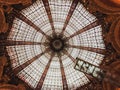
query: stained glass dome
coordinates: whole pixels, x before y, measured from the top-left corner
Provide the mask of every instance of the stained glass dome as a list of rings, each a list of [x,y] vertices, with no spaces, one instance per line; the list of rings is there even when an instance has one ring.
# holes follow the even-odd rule
[[[7,50],[11,61],[13,70],[17,76],[25,82],[32,88],[38,90],[73,90],[86,84],[90,82],[85,73],[75,70],[74,67],[76,60],[77,57],[94,65],[99,66],[100,64],[104,58],[104,54],[102,53],[105,49],[105,47],[102,35],[102,28],[100,24],[98,19],[93,15],[87,11],[85,7],[78,1],[80,0],[38,0],[35,2],[30,6],[26,8],[19,12],[18,11],[14,11],[15,16],[16,16],[13,22],[13,24],[9,34],[6,41],[14,43],[11,45],[7,46]]]

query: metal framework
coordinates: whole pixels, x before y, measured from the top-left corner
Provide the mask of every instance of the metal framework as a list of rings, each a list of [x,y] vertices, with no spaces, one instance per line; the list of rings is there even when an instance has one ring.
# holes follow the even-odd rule
[[[79,1],[80,0],[73,0],[72,4],[69,11],[67,16],[62,30],[61,33],[63,35],[66,28],[70,20],[70,18],[71,18],[74,11]]]

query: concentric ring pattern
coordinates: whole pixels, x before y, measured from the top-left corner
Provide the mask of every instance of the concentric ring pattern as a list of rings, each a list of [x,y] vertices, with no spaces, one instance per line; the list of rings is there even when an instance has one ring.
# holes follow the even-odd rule
[[[7,50],[11,60],[12,66],[13,69],[16,75],[34,89],[39,90],[60,90],[65,89],[73,90],[90,82],[89,80],[83,72],[76,71],[74,68],[76,57],[91,63],[98,66],[102,61],[104,57],[104,55],[98,51],[100,50],[104,50],[105,48],[102,35],[102,29],[100,24],[96,17],[89,13],[78,0],[38,0],[35,2],[30,6],[26,8],[19,12],[15,12],[16,18],[14,19],[12,27],[8,37],[7,40],[16,44],[8,46],[7,45]],[[57,40],[61,44],[60,40],[64,42],[65,44],[64,49],[61,49],[57,52],[51,49],[50,42],[51,44],[51,39]]]

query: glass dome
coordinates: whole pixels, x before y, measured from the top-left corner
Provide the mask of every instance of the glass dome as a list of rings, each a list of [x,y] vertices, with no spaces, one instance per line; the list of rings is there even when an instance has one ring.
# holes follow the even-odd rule
[[[102,28],[100,24],[98,19],[93,15],[87,11],[85,7],[78,1],[80,0],[38,0],[35,2],[30,6],[26,8],[19,12],[15,11],[14,12],[15,16],[11,30],[7,38],[7,41],[13,43],[6,47],[11,60],[13,70],[17,76],[25,82],[31,87],[34,89],[39,90],[65,90],[70,89],[68,90],[73,90],[90,82],[90,81],[85,74],[74,69],[74,66],[76,62],[77,57],[90,63],[94,65],[99,66],[102,61],[105,55],[101,52],[105,50],[105,47],[102,35]]]

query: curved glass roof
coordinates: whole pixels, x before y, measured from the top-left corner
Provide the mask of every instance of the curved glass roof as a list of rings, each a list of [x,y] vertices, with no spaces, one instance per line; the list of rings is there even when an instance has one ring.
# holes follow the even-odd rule
[[[76,57],[91,63],[94,65],[99,66],[99,65],[102,61],[104,57],[104,55],[99,51],[105,49],[105,47],[102,35],[102,28],[98,21],[96,17],[89,13],[79,1],[80,0],[42,0],[37,0],[35,3],[19,12],[15,11],[16,18],[14,19],[13,24],[11,30],[7,39],[11,43],[8,47],[7,45],[7,50],[11,60],[13,70],[18,77],[24,81],[30,86],[35,89],[40,90],[42,89],[47,90],[49,89],[54,90],[59,90],[66,89],[73,90],[90,82],[90,81],[83,72],[80,72],[74,69],[74,66],[76,61]],[[60,48],[60,50],[55,51],[51,49],[51,39],[52,37],[53,42],[53,46],[57,46],[54,48],[56,49]],[[57,40],[55,38],[55,42],[53,39],[57,36]],[[63,48],[61,48],[61,45],[63,45]],[[59,42],[56,44],[57,41]],[[61,43],[63,42],[64,44]]]

